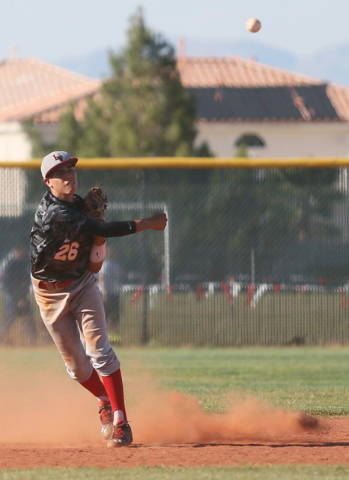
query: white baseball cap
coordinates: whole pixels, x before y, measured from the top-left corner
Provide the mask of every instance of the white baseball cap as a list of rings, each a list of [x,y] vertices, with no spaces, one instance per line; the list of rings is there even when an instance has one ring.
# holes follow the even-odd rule
[[[63,151],[54,151],[49,154],[43,158],[41,166],[41,172],[44,179],[48,177],[47,176],[51,170],[52,170],[57,166],[69,160],[71,160],[75,161],[74,166],[77,162],[78,160],[79,159],[75,157],[71,157],[67,152]]]

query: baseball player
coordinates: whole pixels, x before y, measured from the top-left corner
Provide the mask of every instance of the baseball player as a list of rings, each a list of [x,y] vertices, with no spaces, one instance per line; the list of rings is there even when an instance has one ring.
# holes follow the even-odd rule
[[[106,252],[105,238],[123,236],[137,233],[148,229],[165,230],[167,219],[165,213],[159,213],[150,218],[131,221],[120,221],[104,222],[85,215],[86,201],[76,194],[77,186],[77,174],[75,168],[78,159],[63,151],[55,151],[44,157],[41,166],[41,171],[44,181],[49,189],[44,195],[36,211],[34,224],[32,228],[30,250],[32,266],[31,276],[35,298],[40,310],[43,322],[57,347],[65,363],[69,375],[95,396],[98,400],[102,435],[107,441],[107,447],[121,447],[130,445],[132,441],[132,432],[127,419],[119,361],[109,342],[103,301],[94,274],[101,268]],[[106,199],[98,188],[103,203]]]

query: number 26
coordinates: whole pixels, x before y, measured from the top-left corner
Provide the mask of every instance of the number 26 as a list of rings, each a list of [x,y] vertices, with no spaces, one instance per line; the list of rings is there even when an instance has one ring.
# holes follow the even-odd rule
[[[62,261],[64,261],[71,260],[69,261],[75,260],[79,252],[80,243],[76,242],[71,242],[73,243],[64,244],[59,250],[54,257],[54,259]]]

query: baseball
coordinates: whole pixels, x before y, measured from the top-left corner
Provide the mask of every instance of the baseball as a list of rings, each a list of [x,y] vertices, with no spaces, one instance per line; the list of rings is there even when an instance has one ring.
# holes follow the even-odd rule
[[[253,18],[249,18],[246,23],[246,29],[253,33],[254,33],[258,32],[261,28],[261,23],[258,19],[251,17]]]

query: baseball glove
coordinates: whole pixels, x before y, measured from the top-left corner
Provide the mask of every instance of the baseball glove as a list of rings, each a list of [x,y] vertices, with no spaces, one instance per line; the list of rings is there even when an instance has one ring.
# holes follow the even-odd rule
[[[92,187],[84,198],[84,205],[82,211],[83,214],[93,219],[99,220],[105,222],[105,211],[107,207],[107,197],[102,191],[100,187]]]

